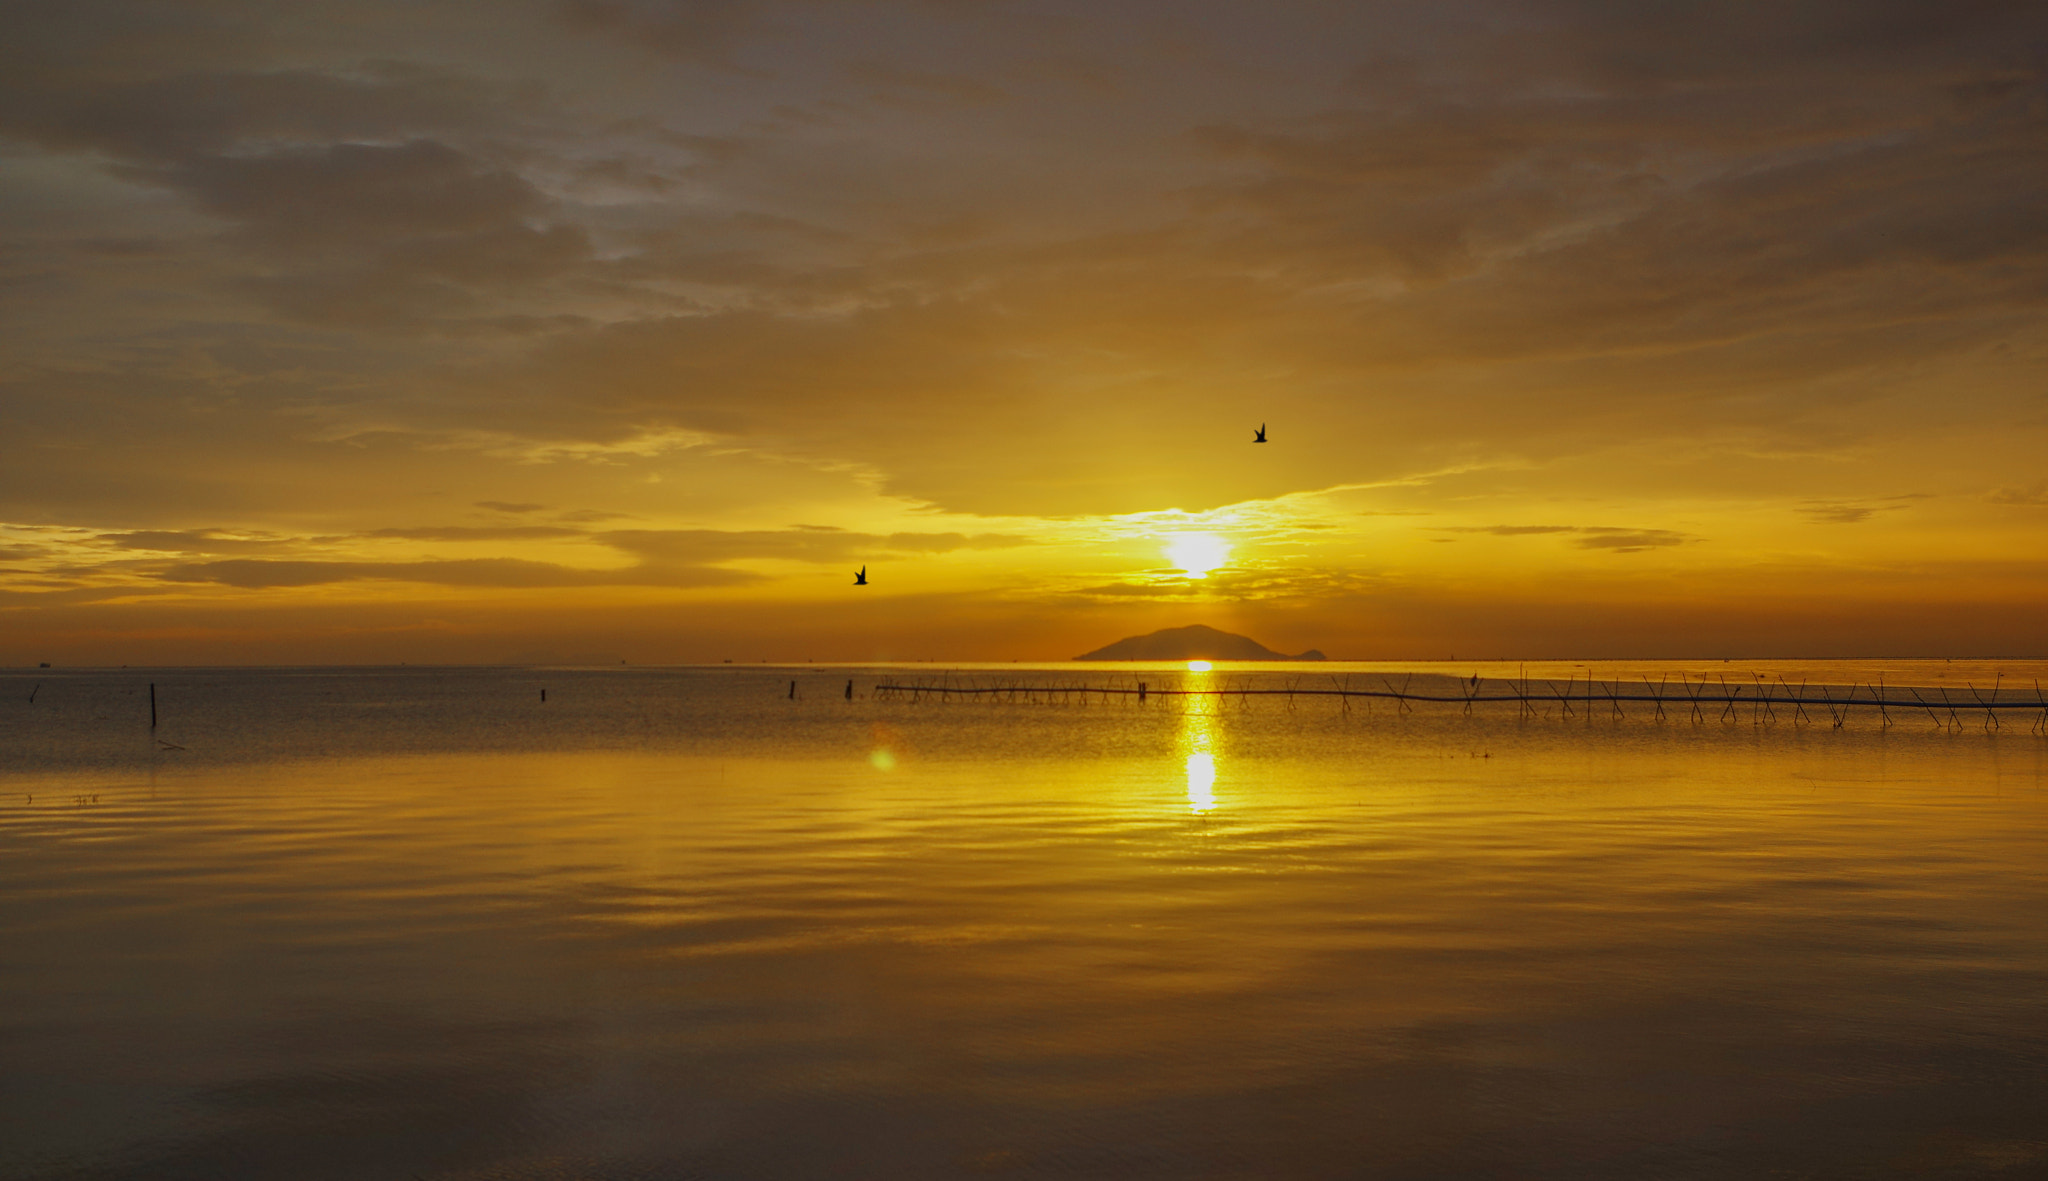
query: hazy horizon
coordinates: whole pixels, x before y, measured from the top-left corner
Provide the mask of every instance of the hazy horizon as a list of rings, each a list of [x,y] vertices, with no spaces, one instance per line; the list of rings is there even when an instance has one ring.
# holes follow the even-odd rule
[[[6,672],[85,670],[216,668],[259,669],[326,668],[530,668],[563,667],[597,669],[616,665],[642,669],[742,666],[854,668],[943,664],[972,668],[1073,666],[1082,670],[1128,665],[1176,667],[1184,662],[1173,660],[1078,660],[1074,658],[1008,659],[950,656],[912,657],[878,660],[820,660],[812,658],[732,658],[668,662],[633,661],[603,654],[582,654],[573,658],[535,658],[500,661],[273,663],[167,664],[61,664],[54,662],[0,666]],[[1316,660],[1213,661],[1220,666],[1243,666],[1249,669],[1294,666],[1311,669],[1337,665],[1403,666],[1420,665],[1582,667],[1590,665],[1665,666],[1686,664],[1793,665],[1941,665],[1979,666],[2038,664],[2048,658],[2029,656],[1892,657],[1882,656],[1818,657],[1792,655],[1700,656],[1657,656],[1594,658],[1501,656],[1484,658],[1382,658],[1338,655]]]

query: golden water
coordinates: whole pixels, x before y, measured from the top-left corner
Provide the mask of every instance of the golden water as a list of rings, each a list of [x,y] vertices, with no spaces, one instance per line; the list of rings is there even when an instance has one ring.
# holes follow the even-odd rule
[[[2002,729],[1722,723],[1340,710],[1332,702],[1068,707],[845,702],[843,670],[724,670],[90,673],[0,678],[0,1178],[1300,1177],[2039,1176],[2048,1165],[2048,745],[2016,715]],[[164,719],[150,742],[144,693],[153,678]]]

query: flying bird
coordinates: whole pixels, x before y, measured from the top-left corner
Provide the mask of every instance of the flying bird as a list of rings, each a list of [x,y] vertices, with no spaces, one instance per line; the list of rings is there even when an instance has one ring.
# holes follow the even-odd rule
[[[1266,425],[1262,423],[1257,429],[1254,441],[1256,443],[1265,443],[1268,441],[1266,437]]]
[[[863,566],[856,574],[854,585],[859,586],[864,586],[868,584],[865,566]]]

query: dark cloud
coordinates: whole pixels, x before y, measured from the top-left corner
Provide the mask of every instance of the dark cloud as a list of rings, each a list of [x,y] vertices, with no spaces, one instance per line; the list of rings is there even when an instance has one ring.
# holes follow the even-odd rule
[[[97,153],[124,178],[177,191],[199,210],[236,226],[239,245],[260,264],[240,288],[296,316],[319,321],[404,325],[483,313],[474,298],[547,280],[588,259],[590,246],[583,229],[560,218],[553,203],[510,167],[450,143],[449,135],[484,141],[518,123],[512,112],[532,109],[532,88],[492,86],[430,70],[389,65],[348,75],[307,69],[194,71],[111,79],[88,63],[58,59],[0,86],[0,133],[56,150]]]
[[[1251,165],[1252,178],[1217,195],[1241,220],[1226,248],[1261,254],[1307,283],[1394,279],[1408,289],[1379,308],[1360,344],[1381,355],[1389,346],[1420,360],[1456,349],[1499,357],[1594,351],[1650,342],[1680,348],[1787,330],[1787,310],[1811,316],[1804,332],[1830,331],[1888,305],[1896,316],[1927,317],[1929,296],[1952,302],[1942,313],[2005,306],[2022,289],[2037,292],[2048,238],[2048,215],[2029,195],[2048,185],[2048,162],[2033,146],[2043,127],[2039,77],[2012,97],[1963,113],[1934,84],[1882,81],[1853,98],[1803,80],[1772,89],[1645,99],[1630,93],[1334,114],[1306,129],[1209,128],[1202,141]],[[2020,290],[2004,275],[1974,291],[1946,286],[1943,273],[1999,260],[2026,270]],[[1861,288],[1845,302],[1843,283],[1871,281],[1882,270],[1898,286]]]
[[[1865,505],[1828,505],[1803,507],[1800,511],[1811,519],[1819,522],[1841,524],[1859,523],[1867,519],[1878,510],[1874,507]]]
[[[1808,501],[1799,506],[1799,512],[1813,522],[1835,524],[1853,524],[1865,521],[1878,513],[1902,510],[1909,507],[1912,502],[1931,498],[1925,494],[1909,494],[1866,501]]]
[[[2038,481],[2028,486],[2007,486],[1996,489],[1986,494],[1985,499],[1994,504],[2032,506],[2048,505],[2048,481]]]
[[[440,72],[406,70],[345,74],[303,69],[251,70],[188,70],[166,61],[163,73],[111,72],[92,58],[84,37],[66,53],[5,84],[16,100],[0,108],[0,133],[60,150],[91,150],[136,167],[184,168],[196,161],[225,159],[254,147],[368,144],[413,138],[424,129],[475,130],[499,121],[491,110],[528,101],[532,95],[488,87]]]
[[[614,34],[632,45],[669,57],[710,65],[729,65],[731,52],[743,35],[760,27],[762,5],[752,0],[557,0],[554,10],[560,22],[573,30]]]
[[[825,526],[797,526],[783,530],[614,530],[598,532],[555,525],[386,527],[355,534],[298,538],[234,536],[217,530],[147,531],[100,535],[95,539],[121,549],[190,554],[280,553],[315,544],[328,551],[360,541],[409,541],[485,544],[489,543],[589,540],[640,558],[641,564],[624,569],[597,570],[515,558],[435,559],[404,561],[357,561],[328,558],[242,559],[161,566],[145,559],[72,564],[63,569],[79,577],[137,573],[174,582],[210,582],[240,587],[295,586],[375,579],[448,585],[510,586],[657,585],[698,586],[745,582],[756,576],[720,567],[725,562],[770,559],[810,562],[837,562],[890,554],[917,555],[1009,548],[1035,543],[1016,535],[948,532],[859,533]],[[52,551],[22,547],[21,557],[46,556]]]
[[[71,604],[116,602],[124,600],[146,599],[171,593],[171,588],[127,585],[119,586],[79,586],[72,584],[46,584],[31,582],[16,582],[0,589],[0,605],[22,608],[43,608]],[[53,589],[19,589],[25,586],[34,586],[53,585]]]
[[[871,62],[855,64],[845,72],[850,80],[875,89],[879,97],[891,102],[912,106],[938,105],[952,107],[960,105],[977,106],[1007,101],[1009,97],[1000,89],[975,78],[950,73],[909,69]]]
[[[1579,548],[1629,553],[1684,544],[1693,539],[1684,533],[1669,530],[1549,525],[1433,526],[1433,532],[1470,533],[1505,536],[1572,534],[1571,544]]]
[[[1034,544],[1022,536],[949,532],[858,533],[821,525],[757,531],[683,530],[619,530],[599,532],[560,526],[487,526],[388,527],[349,535],[240,537],[217,530],[145,531],[99,535],[93,540],[124,550],[187,554],[304,552],[311,545],[328,554],[357,543],[394,540],[476,544],[589,540],[639,558],[634,566],[602,570],[510,557],[376,561],[328,557],[271,557],[171,563],[145,558],[69,562],[43,568],[42,574],[66,576],[57,589],[78,587],[76,580],[144,579],[181,584],[214,584],[247,589],[308,586],[363,581],[508,588],[632,586],[704,587],[742,585],[762,577],[724,564],[739,561],[768,559],[835,564],[894,555],[928,555]],[[19,557],[47,559],[72,553],[59,547],[19,547]],[[35,588],[37,580],[15,580],[15,588]]]
[[[592,535],[604,543],[655,562],[713,563],[749,559],[779,559],[816,562],[843,561],[878,552],[935,554],[967,549],[1005,548],[1033,544],[1028,538],[999,534],[925,533],[903,532],[887,535],[868,534],[823,527],[803,527],[769,531],[671,530],[614,530]]]
[[[1923,69],[1957,60],[2025,61],[2027,40],[2040,34],[2041,10],[2023,0],[1978,0],[1932,5],[1910,0],[1804,0],[1783,4],[1706,4],[1632,5],[1623,0],[1550,0],[1544,3],[1513,6],[1547,27],[1546,48],[1577,74],[1599,84],[1632,92],[1671,91],[1702,83],[1781,80],[1815,70],[1832,73]]]
[[[236,221],[271,262],[292,261],[291,270],[246,280],[246,287],[293,314],[316,321],[404,323],[484,310],[476,294],[511,289],[559,275],[587,259],[591,244],[576,226],[546,223],[549,205],[531,185],[510,171],[490,167],[441,142],[415,140],[393,145],[332,144],[260,155],[203,157],[156,175],[190,194],[200,209]]]
[[[580,569],[544,562],[498,558],[403,562],[300,561],[242,559],[174,566],[157,576],[167,582],[214,583],[245,589],[299,587],[371,580],[482,588],[533,588],[647,585],[679,587],[729,586],[758,580],[756,576],[735,570],[668,566],[660,568],[638,567],[617,571]]]
[[[100,535],[97,540],[125,549],[154,551],[170,553],[221,554],[274,552],[287,542],[286,538],[264,535],[249,536],[218,530],[147,530]]]
[[[1580,530],[1581,536],[1574,538],[1572,544],[1580,548],[1606,550],[1619,553],[1633,553],[1656,548],[1682,545],[1693,539],[1684,533],[1661,529],[1631,529],[1594,527]]]
[[[431,242],[518,225],[539,213],[544,204],[531,185],[509,172],[485,169],[447,144],[419,139],[397,144],[335,143],[258,155],[204,156],[181,162],[164,177],[192,194],[202,209],[241,222],[267,240],[289,247],[321,247],[396,236],[406,240]]]
[[[477,501],[476,507],[512,514],[525,514],[541,511],[549,507],[543,504],[526,502],[483,501]]]
[[[362,535],[369,538],[451,542],[468,542],[557,539],[585,536],[583,531],[566,527],[538,526],[481,527],[476,526],[443,526],[439,527],[384,528],[370,531]]]

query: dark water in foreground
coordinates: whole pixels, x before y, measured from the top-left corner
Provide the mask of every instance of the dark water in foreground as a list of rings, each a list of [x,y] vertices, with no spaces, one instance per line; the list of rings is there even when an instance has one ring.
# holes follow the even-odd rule
[[[2048,742],[2018,713],[1996,732],[1854,717],[1845,728],[1618,719],[1341,711],[1329,702],[1063,707],[845,702],[839,669],[0,673],[0,1178],[1649,1177],[2040,1177],[2048,1172]],[[150,741],[145,683],[155,679],[164,722]]]

